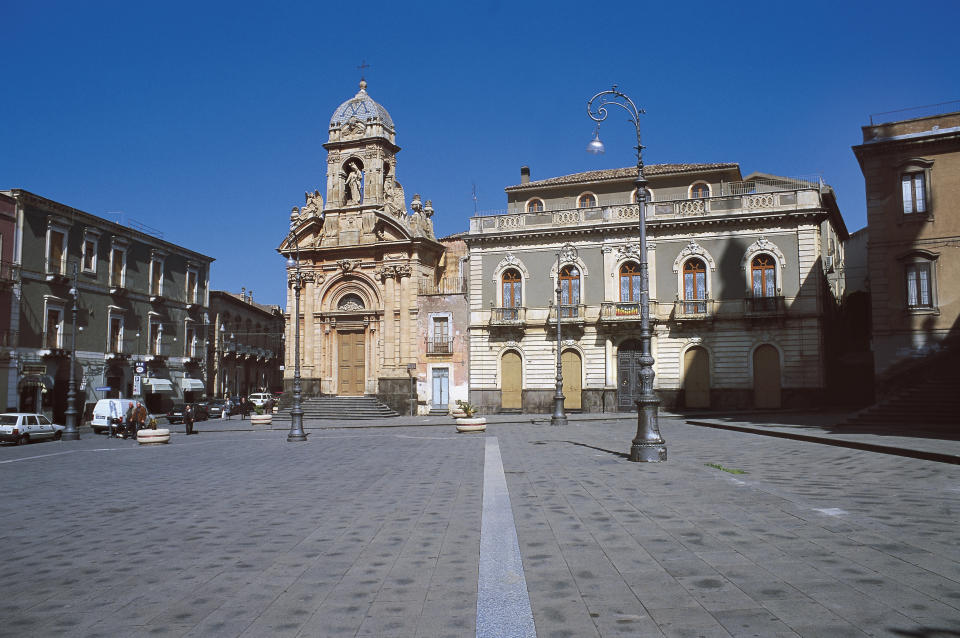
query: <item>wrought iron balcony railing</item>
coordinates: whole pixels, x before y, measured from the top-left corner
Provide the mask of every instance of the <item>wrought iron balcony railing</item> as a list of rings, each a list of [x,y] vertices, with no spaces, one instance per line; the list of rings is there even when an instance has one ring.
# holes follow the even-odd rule
[[[581,325],[585,322],[586,314],[586,304],[580,304],[572,305],[564,304],[560,306],[560,317],[563,324],[576,324]],[[548,320],[549,323],[556,323],[557,317],[557,306],[552,306],[549,311]]]
[[[526,322],[526,307],[507,307],[505,308],[491,308],[490,326],[523,326]]]
[[[452,339],[448,338],[435,338],[427,340],[427,354],[431,355],[442,354],[451,354],[453,350],[452,345]]]
[[[715,301],[711,299],[700,299],[696,300],[676,300],[674,303],[673,319],[680,321],[691,321],[712,319],[715,314]]]
[[[602,302],[601,307],[600,320],[611,322],[623,322],[640,321],[641,317],[641,308],[639,302]]]
[[[785,306],[785,300],[783,296],[770,296],[766,297],[749,297],[745,299],[744,313],[746,317],[755,318],[777,317],[784,316],[786,311]]]

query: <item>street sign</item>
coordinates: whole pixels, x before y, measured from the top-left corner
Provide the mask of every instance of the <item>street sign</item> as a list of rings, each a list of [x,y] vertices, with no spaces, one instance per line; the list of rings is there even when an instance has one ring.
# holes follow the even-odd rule
[[[135,366],[134,370],[137,375],[141,375],[143,374],[145,370],[145,366],[141,363],[137,363]]]
[[[135,375],[133,378],[133,396],[137,396],[141,395],[141,376]]]
[[[100,392],[108,392],[112,389],[111,388],[110,386],[100,386],[102,387],[97,387],[96,386],[95,391]]]

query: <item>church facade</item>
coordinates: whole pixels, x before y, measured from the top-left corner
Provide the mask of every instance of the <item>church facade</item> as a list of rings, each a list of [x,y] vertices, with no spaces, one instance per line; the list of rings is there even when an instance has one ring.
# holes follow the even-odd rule
[[[336,109],[329,124],[325,187],[305,193],[305,203],[291,211],[289,233],[277,250],[295,263],[287,268],[288,290],[284,387],[289,390],[293,383],[296,303],[295,279],[301,281],[299,306],[301,375],[304,396],[376,396],[402,414],[448,409],[457,398],[467,399],[465,335],[454,335],[453,322],[466,314],[465,296],[455,283],[459,278],[460,262],[446,259],[447,245],[435,238],[432,203],[413,194],[408,209],[404,191],[397,178],[396,130],[388,111],[369,96],[362,80],[359,92]]]

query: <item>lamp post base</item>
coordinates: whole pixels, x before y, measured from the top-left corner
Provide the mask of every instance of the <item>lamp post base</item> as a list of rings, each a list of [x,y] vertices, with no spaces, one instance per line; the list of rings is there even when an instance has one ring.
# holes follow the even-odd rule
[[[663,462],[667,460],[667,449],[665,444],[656,444],[644,442],[645,443],[634,443],[631,447],[629,459],[632,462]]]
[[[638,422],[637,435],[632,441],[629,460],[633,462],[663,462],[667,460],[667,447],[659,431],[658,420],[659,399],[653,394],[640,398],[636,403],[638,408]]]
[[[79,431],[73,430],[75,431],[70,431],[64,430],[61,435],[61,440],[70,441],[76,440],[80,440]]]
[[[551,418],[551,425],[567,425],[568,421],[564,409],[564,405],[563,405],[565,398],[561,395],[554,398],[555,404],[554,411]]]
[[[291,411],[291,428],[288,434],[287,439],[288,442],[307,442],[307,435],[303,429],[303,411],[298,409],[297,411]]]

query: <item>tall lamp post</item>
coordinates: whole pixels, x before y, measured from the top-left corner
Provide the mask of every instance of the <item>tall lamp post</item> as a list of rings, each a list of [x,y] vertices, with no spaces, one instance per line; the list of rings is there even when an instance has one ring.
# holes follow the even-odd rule
[[[303,442],[308,439],[303,429],[303,411],[301,403],[302,393],[300,373],[300,354],[299,350],[300,336],[299,317],[300,293],[302,282],[302,276],[300,270],[299,247],[295,229],[291,230],[290,237],[294,245],[295,257],[288,257],[286,263],[288,271],[293,268],[292,282],[295,296],[295,310],[293,318],[295,329],[294,360],[295,364],[294,370],[293,403],[291,411],[291,426],[287,438],[287,442]]]
[[[576,249],[568,242],[557,254],[557,284],[556,288],[557,328],[556,369],[556,390],[554,400],[554,410],[551,420],[551,425],[566,425],[568,421],[564,409],[565,398],[562,392],[563,377],[562,372],[562,330],[561,326],[563,313],[562,294],[562,284],[560,275],[563,260],[574,261],[577,255]]]
[[[599,124],[607,118],[607,107],[614,105],[625,110],[636,129],[637,177],[635,182],[637,191],[637,203],[639,208],[641,304],[641,318],[640,339],[641,345],[640,366],[641,394],[637,401],[638,411],[638,429],[630,450],[630,460],[636,462],[655,462],[666,461],[667,449],[658,427],[659,400],[653,390],[654,373],[651,340],[649,289],[649,277],[646,234],[646,204],[648,197],[642,154],[643,146],[641,142],[640,115],[645,112],[636,106],[632,99],[617,89],[617,85],[613,85],[612,89],[600,92],[588,100],[587,109],[589,117],[597,123],[594,138],[587,146],[587,151],[599,155],[606,150],[599,138]]]
[[[72,301],[72,332],[71,339],[70,372],[67,397],[67,409],[65,413],[65,429],[62,434],[63,440],[79,440],[77,400],[77,392],[75,374],[76,348],[78,289],[78,266],[74,262],[72,274],[72,286],[69,291]]]

